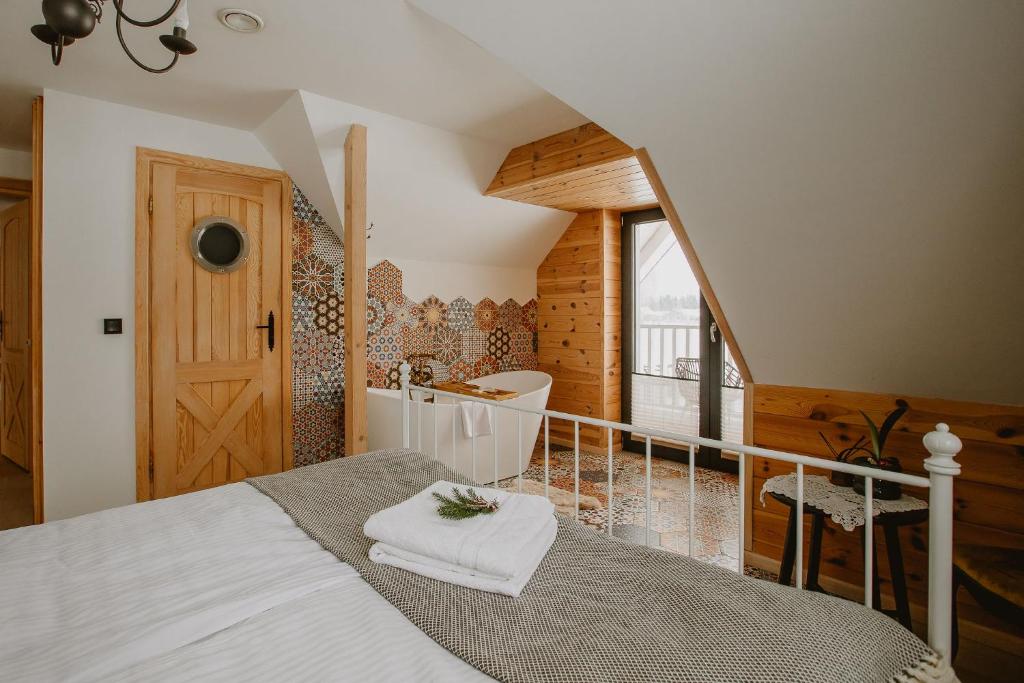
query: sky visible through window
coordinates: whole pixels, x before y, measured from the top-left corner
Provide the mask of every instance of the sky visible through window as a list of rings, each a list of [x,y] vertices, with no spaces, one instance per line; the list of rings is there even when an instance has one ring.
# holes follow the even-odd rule
[[[634,262],[637,274],[636,301],[637,321],[639,325],[660,324],[698,325],[700,320],[700,291],[699,286],[672,231],[665,220],[638,225],[636,230]]]

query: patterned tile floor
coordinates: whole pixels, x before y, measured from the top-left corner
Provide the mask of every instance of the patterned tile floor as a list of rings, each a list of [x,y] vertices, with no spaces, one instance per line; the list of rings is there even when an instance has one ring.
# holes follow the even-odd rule
[[[738,561],[738,480],[736,475],[697,468],[695,487],[696,501],[694,539],[694,555],[702,560],[736,571]],[[652,498],[651,543],[673,552],[688,554],[690,535],[688,514],[689,494],[688,468],[686,464],[655,457],[652,461]],[[642,544],[646,532],[644,456],[628,452],[615,452],[613,456],[613,535]],[[580,511],[580,521],[605,532],[608,518],[607,495],[607,454],[580,452],[580,493],[598,498],[600,508]],[[572,451],[552,451],[549,462],[550,486],[573,492],[574,455]],[[541,449],[533,457],[524,478],[542,482],[544,478],[544,457]],[[748,565],[744,573],[762,578],[775,578]],[[515,488],[516,478],[501,481],[501,487]]]

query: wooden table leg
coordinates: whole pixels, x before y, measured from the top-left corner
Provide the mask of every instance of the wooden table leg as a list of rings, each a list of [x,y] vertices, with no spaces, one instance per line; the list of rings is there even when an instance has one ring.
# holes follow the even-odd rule
[[[873,604],[878,611],[883,611],[881,598],[880,585],[880,580],[878,568],[878,561],[877,544],[872,548],[873,580]]]
[[[806,587],[809,590],[821,591],[821,588],[818,582],[820,569],[824,514],[813,513],[812,518],[811,543],[809,554],[808,569]]]
[[[889,563],[890,577],[893,587],[894,600],[896,606],[897,620],[908,629],[912,629],[910,611],[898,527],[892,524],[883,524],[887,552]]]
[[[790,585],[795,558],[796,522],[797,514],[795,504],[790,509],[784,546],[782,559],[779,572],[778,584],[786,585]]]

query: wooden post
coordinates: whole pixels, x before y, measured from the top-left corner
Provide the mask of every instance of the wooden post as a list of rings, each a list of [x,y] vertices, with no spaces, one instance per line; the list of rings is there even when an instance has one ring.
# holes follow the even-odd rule
[[[39,525],[45,521],[44,509],[43,432],[43,381],[42,360],[43,346],[42,323],[42,256],[43,202],[43,148],[44,140],[43,97],[34,98],[32,105],[32,165],[30,273],[30,372],[31,400],[30,411],[34,522]]]
[[[366,391],[367,369],[366,343],[367,335],[366,312],[367,284],[366,279],[366,198],[367,176],[367,135],[365,126],[352,124],[345,142],[344,262],[344,310],[345,320],[344,339],[345,359],[344,420],[345,430],[344,451],[346,456],[366,452],[368,447],[367,434]]]

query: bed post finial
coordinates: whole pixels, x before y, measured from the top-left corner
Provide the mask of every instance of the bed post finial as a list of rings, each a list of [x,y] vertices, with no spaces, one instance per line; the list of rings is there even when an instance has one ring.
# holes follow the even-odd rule
[[[924,435],[923,442],[930,455],[924,462],[924,467],[929,473],[930,482],[929,509],[928,635],[928,644],[939,654],[948,660],[951,652],[952,615],[953,509],[953,478],[961,473],[960,465],[955,458],[962,448],[962,441],[952,433],[946,423],[938,423],[936,430]]]
[[[402,447],[408,449],[410,446],[410,395],[409,391],[411,367],[408,362],[402,362],[399,367],[400,386],[402,411]]]

